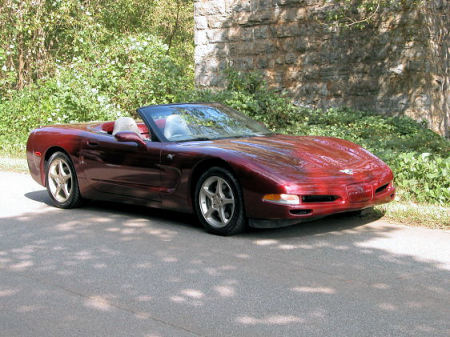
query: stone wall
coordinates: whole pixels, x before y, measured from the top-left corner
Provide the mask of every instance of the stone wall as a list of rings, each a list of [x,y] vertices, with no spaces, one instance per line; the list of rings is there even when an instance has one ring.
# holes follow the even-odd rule
[[[430,128],[443,135],[449,136],[448,125],[449,118],[448,59],[448,6],[446,0],[433,0],[431,10],[407,9],[381,13],[374,21],[372,26],[361,30],[337,28],[327,23],[326,15],[333,9],[332,1],[302,0],[195,0],[195,61],[196,83],[197,87],[221,88],[226,85],[222,71],[229,66],[242,71],[262,71],[271,87],[287,91],[298,104],[313,107],[324,108],[343,105],[390,115],[405,114],[417,120],[426,120]]]

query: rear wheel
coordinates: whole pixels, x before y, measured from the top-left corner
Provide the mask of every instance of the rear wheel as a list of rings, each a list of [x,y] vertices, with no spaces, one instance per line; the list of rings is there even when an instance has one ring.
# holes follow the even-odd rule
[[[73,208],[79,206],[81,203],[81,196],[79,190],[78,183],[74,167],[69,157],[64,152],[55,152],[50,158],[46,167],[46,184],[49,195],[55,205],[60,208]]]
[[[237,180],[228,170],[218,167],[214,167],[209,169],[201,176],[196,185],[194,200],[194,205],[197,216],[206,230],[212,233],[222,235],[232,235],[243,231],[245,227],[245,219],[242,196]]]

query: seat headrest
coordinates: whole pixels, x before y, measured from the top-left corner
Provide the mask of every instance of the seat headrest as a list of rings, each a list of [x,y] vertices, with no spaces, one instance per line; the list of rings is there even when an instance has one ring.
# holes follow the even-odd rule
[[[119,132],[133,132],[139,135],[140,137],[140,131],[134,119],[130,117],[120,117],[115,121],[114,126],[114,128],[112,134],[113,135],[114,135]]]
[[[169,140],[174,140],[187,138],[187,136],[191,135],[191,133],[187,124],[185,120],[178,115],[174,114],[167,117],[166,122],[166,124],[164,130],[164,136]]]

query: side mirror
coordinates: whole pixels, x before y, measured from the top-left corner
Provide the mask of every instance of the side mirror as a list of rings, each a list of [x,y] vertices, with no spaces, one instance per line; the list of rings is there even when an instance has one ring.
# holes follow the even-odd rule
[[[139,147],[146,147],[146,143],[145,142],[140,136],[133,132],[129,132],[125,131],[123,132],[119,132],[115,134],[115,138],[120,142],[132,142],[137,143]]]

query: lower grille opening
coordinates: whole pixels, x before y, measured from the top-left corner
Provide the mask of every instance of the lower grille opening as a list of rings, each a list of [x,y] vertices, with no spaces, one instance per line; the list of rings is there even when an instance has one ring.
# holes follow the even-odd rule
[[[313,211],[309,209],[293,209],[295,210],[290,210],[290,213],[294,215],[302,215],[309,214]]]
[[[302,196],[302,202],[307,203],[326,202],[331,202],[336,200],[340,197],[332,195],[331,195],[306,195]]]
[[[376,194],[379,193],[383,192],[387,188],[389,184],[386,184],[376,189],[375,192]]]

